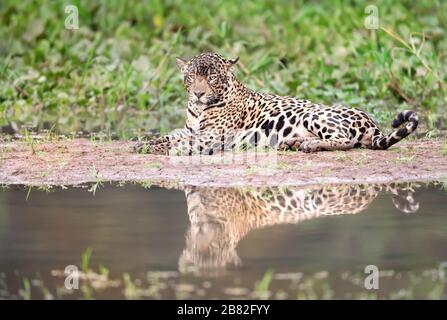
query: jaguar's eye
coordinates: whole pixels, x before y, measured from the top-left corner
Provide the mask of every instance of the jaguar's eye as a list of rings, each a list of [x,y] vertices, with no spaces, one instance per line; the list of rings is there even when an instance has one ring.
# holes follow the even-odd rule
[[[210,83],[214,83],[218,80],[218,76],[214,74],[210,75],[208,77],[208,82]]]

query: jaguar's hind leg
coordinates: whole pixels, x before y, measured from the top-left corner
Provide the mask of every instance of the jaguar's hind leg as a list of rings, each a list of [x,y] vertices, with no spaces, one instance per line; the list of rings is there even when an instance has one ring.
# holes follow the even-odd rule
[[[299,150],[301,145],[306,141],[310,141],[315,139],[316,138],[304,137],[294,137],[296,138],[292,138],[284,139],[278,143],[278,150],[282,151],[293,150]]]
[[[341,117],[338,113],[331,109],[323,110],[328,112],[328,114],[308,113],[303,119],[303,127],[310,133],[314,135],[313,139],[309,141],[305,141],[300,145],[300,149],[304,152],[308,153],[311,152],[324,151],[347,150],[353,148],[356,142],[351,136],[351,131],[349,125],[344,121],[340,121]]]
[[[324,151],[347,150],[351,149],[355,146],[351,139],[345,138],[333,138],[327,139],[321,140],[323,139],[316,139],[305,141],[300,145],[300,150],[306,153],[316,152],[319,151]]]

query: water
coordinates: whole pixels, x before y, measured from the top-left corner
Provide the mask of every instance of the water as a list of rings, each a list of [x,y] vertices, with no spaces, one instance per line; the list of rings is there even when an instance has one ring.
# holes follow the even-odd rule
[[[206,298],[334,299],[365,298],[395,299],[400,298],[446,299],[447,241],[447,195],[441,183],[420,183],[388,186],[375,185],[259,188],[221,188],[189,187],[179,190],[154,187],[148,188],[133,184],[121,186],[107,185],[92,192],[85,188],[54,189],[49,192],[16,187],[0,190],[0,298],[12,299],[73,298]],[[82,271],[78,290],[66,290],[64,270],[68,265],[75,265]],[[366,265],[376,265],[380,273],[378,290],[365,289]]]

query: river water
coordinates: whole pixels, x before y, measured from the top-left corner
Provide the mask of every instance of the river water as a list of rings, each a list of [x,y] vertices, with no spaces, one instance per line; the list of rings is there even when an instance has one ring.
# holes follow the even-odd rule
[[[41,190],[22,187],[5,187],[0,190],[0,299],[70,299],[85,298],[169,299],[254,298],[281,299],[445,299],[447,275],[447,194],[441,182],[387,185],[333,185],[306,187],[279,186],[272,188],[212,188],[188,186],[178,190],[129,184],[114,184]]]

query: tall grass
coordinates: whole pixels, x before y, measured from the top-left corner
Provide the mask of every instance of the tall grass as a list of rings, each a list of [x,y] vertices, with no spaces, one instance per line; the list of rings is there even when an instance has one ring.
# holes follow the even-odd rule
[[[324,103],[343,103],[369,111],[381,123],[387,125],[396,111],[409,108],[419,110],[427,126],[440,126],[446,111],[447,51],[447,1],[373,1],[379,10],[380,29],[368,30],[364,25],[368,1],[288,1],[274,0],[252,1],[199,1],[187,2],[178,0],[124,1],[69,1],[78,6],[80,29],[73,32],[64,28],[66,1],[49,1],[37,0],[23,1],[3,0],[0,5],[0,126],[10,126],[18,130],[24,125],[40,128],[54,128],[55,132],[95,131],[116,132],[124,138],[131,135],[130,131],[136,129],[168,131],[183,124],[186,99],[180,74],[175,68],[174,56],[190,57],[202,51],[216,51],[227,57],[241,56],[237,74],[246,84],[254,89],[315,100]]]

